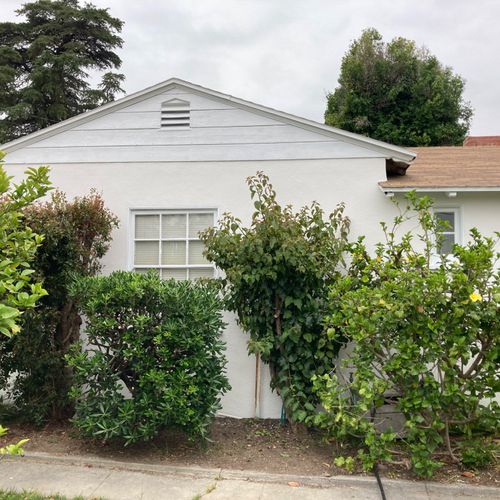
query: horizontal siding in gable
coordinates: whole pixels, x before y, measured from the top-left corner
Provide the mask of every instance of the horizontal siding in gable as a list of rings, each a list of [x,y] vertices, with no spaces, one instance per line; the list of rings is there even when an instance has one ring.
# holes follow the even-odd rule
[[[157,95],[126,107],[121,108],[120,112],[143,112],[156,111],[160,110],[162,103],[172,99],[178,99],[189,102],[192,110],[228,109],[232,109],[235,107],[220,101],[211,99],[191,93],[181,92],[172,89],[171,91]]]
[[[182,130],[177,129],[131,130],[87,130],[75,129],[66,131],[38,142],[28,147],[33,148],[49,147],[112,146],[182,145],[213,144],[286,143],[293,142],[336,142],[329,138],[291,125],[271,125],[269,126],[255,126],[194,128]]]
[[[342,138],[302,127],[273,116],[267,116],[259,111],[252,111],[240,105],[180,89],[175,88],[89,120],[10,153],[7,159],[8,163],[29,164],[47,163],[52,164],[77,163],[165,162],[246,161],[383,157],[381,153],[347,142]],[[171,128],[161,128],[161,103],[175,98],[190,102],[190,125],[189,129]]]
[[[280,124],[275,120],[264,117],[257,114],[237,109],[218,109],[214,110],[191,110],[191,127],[237,126],[244,126],[267,125]],[[160,111],[138,112],[131,112],[119,111],[100,117],[74,128],[78,130],[109,130],[132,129],[154,129],[159,128],[160,120]]]
[[[7,162],[11,164],[35,164],[77,163],[96,162],[100,163],[119,162],[164,162],[187,161],[197,162],[210,161],[282,160],[307,159],[350,158],[367,158],[377,156],[374,151],[342,142],[292,142],[294,143],[246,144],[193,145],[155,146],[82,147],[40,148],[34,146],[15,151],[8,155]]]

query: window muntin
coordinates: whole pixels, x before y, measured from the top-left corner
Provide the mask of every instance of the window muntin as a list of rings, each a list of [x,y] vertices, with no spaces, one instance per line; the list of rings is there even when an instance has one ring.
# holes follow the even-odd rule
[[[215,266],[203,256],[204,244],[199,240],[198,233],[215,224],[215,210],[163,210],[161,211],[132,211],[133,227],[133,257],[132,261],[134,271],[143,273],[151,269],[157,270],[162,278],[193,279],[204,277],[214,277]]]
[[[436,208],[434,211],[435,216],[447,226],[439,231],[441,238],[440,244],[438,250],[439,254],[443,255],[447,255],[451,253],[454,244],[460,243],[459,230],[459,213],[458,209],[441,209]]]

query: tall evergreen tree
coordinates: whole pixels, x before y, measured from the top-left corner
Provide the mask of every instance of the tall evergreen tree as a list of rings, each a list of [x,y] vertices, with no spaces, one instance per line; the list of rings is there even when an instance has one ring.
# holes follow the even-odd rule
[[[468,132],[473,111],[469,104],[463,101],[464,80],[450,68],[444,66],[424,48],[417,48],[414,41],[398,37],[386,44],[377,30],[372,28],[364,31],[359,39],[353,42],[342,61],[338,87],[328,96],[325,120],[327,124],[377,139],[404,146],[461,145]]]
[[[124,75],[108,71],[102,77],[101,83],[94,88],[88,82],[90,71],[99,72],[120,68],[121,60],[114,50],[122,46],[123,40],[119,35],[123,22],[109,14],[107,9],[98,8],[91,4],[80,6],[78,0],[38,0],[23,5],[16,13],[24,19],[19,22],[0,22],[0,144],[17,138],[94,108],[113,99],[117,93],[123,92],[120,86],[124,79]]]

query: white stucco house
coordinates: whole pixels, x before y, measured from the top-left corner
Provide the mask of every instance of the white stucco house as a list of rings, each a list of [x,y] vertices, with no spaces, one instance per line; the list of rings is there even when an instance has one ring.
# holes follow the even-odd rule
[[[52,183],[70,197],[85,194],[94,186],[102,193],[109,207],[122,221],[104,261],[104,270],[133,269],[139,272],[153,268],[163,276],[183,279],[214,275],[217,270],[203,258],[198,232],[216,221],[223,212],[232,212],[246,222],[253,211],[245,179],[260,169],[269,175],[281,202],[299,207],[316,199],[328,213],[340,202],[345,202],[353,236],[364,234],[369,245],[375,244],[381,237],[379,221],[392,219],[396,211],[389,197],[411,189],[425,191],[435,197],[437,210],[453,223],[447,240],[462,242],[471,226],[476,226],[487,235],[500,228],[500,147],[490,154],[489,167],[482,170],[476,159],[472,170],[462,161],[443,161],[447,154],[463,155],[463,150],[475,151],[481,148],[429,148],[417,151],[425,159],[420,167],[415,152],[330,127],[174,78],[4,145],[6,167],[11,175],[18,176],[29,166],[50,165]],[[229,378],[233,390],[223,397],[223,414],[240,417],[280,417],[281,400],[269,390],[269,376],[266,370],[257,378],[255,359],[247,355],[245,336],[228,313],[226,333]]]

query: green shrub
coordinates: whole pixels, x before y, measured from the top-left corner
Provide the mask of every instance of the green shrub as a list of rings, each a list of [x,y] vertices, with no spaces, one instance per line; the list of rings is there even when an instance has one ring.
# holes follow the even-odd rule
[[[341,344],[328,339],[322,328],[322,320],[325,312],[328,287],[339,275],[338,267],[347,244],[349,221],[344,215],[344,207],[340,204],[327,218],[317,202],[294,213],[291,206],[281,207],[276,199],[276,194],[266,175],[260,172],[247,180],[255,207],[250,226],[245,228],[240,220],[229,214],[223,216],[217,228],[210,228],[200,235],[206,246],[206,256],[225,272],[223,279],[228,308],[237,314],[240,325],[250,336],[248,351],[261,357],[271,368],[271,384],[282,398],[288,419],[294,422],[303,422],[310,413],[314,411],[319,399],[312,391],[311,377],[315,374],[322,374],[330,371]]]
[[[90,346],[86,351],[77,346],[67,360],[75,373],[72,395],[76,402],[75,425],[86,435],[107,440],[120,437],[127,443],[152,439],[162,429],[173,426],[180,428],[191,437],[206,436],[211,422],[220,405],[220,395],[230,389],[225,374],[224,344],[220,337],[224,326],[222,318],[222,303],[213,283],[164,281],[153,273],[144,275],[130,272],[117,272],[105,277],[90,277],[77,280],[73,288],[73,294],[86,318],[86,332]]]
[[[500,414],[495,396],[499,389],[500,329],[499,317],[500,297],[500,270],[495,267],[500,256],[495,250],[495,240],[481,236],[476,230],[471,230],[470,241],[466,246],[454,245],[452,255],[441,258],[438,264],[432,265],[433,255],[439,246],[439,222],[430,212],[430,200],[409,194],[410,205],[396,220],[392,230],[383,225],[387,240],[378,246],[374,255],[370,256],[361,241],[353,247],[350,273],[331,287],[330,298],[331,310],[327,320],[329,337],[348,337],[354,344],[353,352],[346,361],[352,370],[352,383],[347,385],[336,376],[315,377],[315,387],[326,411],[314,417],[315,423],[338,438],[357,436],[364,444],[359,455],[366,468],[371,469],[377,460],[391,459],[393,442],[398,437],[390,429],[380,433],[378,418],[369,418],[370,414],[384,404],[387,393],[397,394],[396,407],[405,417],[405,443],[410,453],[414,469],[419,475],[430,476],[440,464],[432,454],[442,444],[453,462],[470,462],[467,453],[461,455],[454,449],[450,440],[450,432],[466,433],[472,441],[474,429],[495,422],[497,431]],[[416,217],[422,230],[414,237],[409,233],[398,236],[398,227]]]
[[[23,210],[24,220],[31,230],[43,235],[43,241],[37,252],[32,265],[38,278],[43,280],[44,286],[48,293],[39,303],[37,308],[23,315],[22,330],[14,339],[0,343],[0,389],[6,390],[23,419],[40,424],[49,417],[60,417],[69,415],[73,412],[68,402],[67,393],[71,383],[71,373],[64,359],[70,345],[79,340],[81,320],[73,300],[69,297],[68,290],[75,276],[93,275],[100,270],[100,259],[106,252],[110,244],[112,231],[117,225],[117,219],[105,206],[102,197],[94,191],[87,195],[68,201],[63,193],[55,191],[49,201],[30,205]],[[12,374],[16,375],[12,384]]]
[[[475,440],[466,440],[460,443],[460,447],[461,461],[464,466],[475,469],[481,469],[495,462],[496,460],[496,456],[500,451],[500,447],[489,440],[483,439],[477,439]]]
[[[28,169],[26,178],[18,184],[11,184],[11,178],[6,173],[3,167],[3,161],[4,153],[0,151],[0,339],[12,336],[20,331],[19,324],[23,311],[34,308],[39,299],[44,296],[46,292],[39,281],[33,279],[33,272],[31,265],[37,249],[44,238],[31,230],[24,221],[22,210],[47,193],[50,189],[50,182],[48,178],[48,168]]]
[[[32,263],[37,249],[43,240],[43,237],[31,230],[24,221],[22,210],[38,199],[42,197],[51,189],[48,177],[48,167],[26,170],[27,177],[19,183],[13,185],[3,166],[4,153],[0,151],[0,350],[3,343],[7,342],[19,335],[22,315],[35,307],[40,299],[47,294],[40,281],[33,279]],[[23,454],[22,445],[28,441],[24,439],[16,443],[0,447],[0,455],[9,454]],[[8,432],[6,428],[0,425],[0,438]]]
[[[276,194],[266,175],[260,172],[247,180],[255,208],[250,227],[244,227],[239,219],[225,213],[217,228],[210,228],[200,236],[206,246],[206,256],[225,272],[224,283],[228,308],[236,313],[242,329],[250,334],[248,349],[250,353],[257,354],[271,367],[271,384],[282,398],[288,419],[294,422],[302,422],[314,410],[319,400],[312,391],[311,376],[330,371],[341,344],[329,341],[323,331],[322,320],[325,312],[328,286],[340,275],[337,268],[342,261],[342,254],[347,244],[349,221],[344,215],[344,208],[341,204],[324,221],[324,212],[317,203],[294,212],[291,206],[281,207],[276,200]]]

